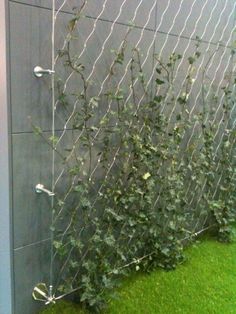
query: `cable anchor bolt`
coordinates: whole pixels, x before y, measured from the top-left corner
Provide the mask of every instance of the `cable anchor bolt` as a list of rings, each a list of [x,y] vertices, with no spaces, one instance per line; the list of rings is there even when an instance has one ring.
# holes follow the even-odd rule
[[[55,193],[54,193],[51,191],[50,191],[44,187],[44,185],[39,183],[39,184],[36,185],[35,189],[36,193],[40,194],[42,193],[46,193],[49,197],[50,195],[50,197],[55,195]]]
[[[38,66],[36,66],[33,71],[34,75],[39,78],[46,74],[47,75],[51,75],[55,73],[55,71],[50,69],[43,69],[42,67]]]

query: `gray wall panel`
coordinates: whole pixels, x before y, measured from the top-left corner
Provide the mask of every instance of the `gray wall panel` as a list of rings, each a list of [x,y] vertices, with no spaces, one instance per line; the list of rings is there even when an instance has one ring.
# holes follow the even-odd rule
[[[50,129],[51,125],[51,97],[49,88],[51,79],[47,77],[41,80],[37,79],[33,74],[33,70],[36,65],[40,65],[47,68],[51,67],[50,55],[51,47],[51,41],[50,37],[51,27],[51,15],[49,11],[36,8],[15,3],[10,3],[10,15],[11,23],[10,27],[11,35],[10,41],[11,49],[11,79],[12,109],[12,127],[13,133],[18,132],[24,132],[33,130],[30,124],[29,115],[35,124],[39,125],[44,129]]]
[[[40,282],[48,282],[49,264],[50,249],[50,245],[49,241],[45,241],[37,244],[27,246],[23,248],[14,250],[14,258],[15,286],[15,314],[33,314],[37,313],[39,309],[43,307],[43,303],[39,302],[35,302],[32,297],[32,293],[34,286]]]
[[[83,14],[90,17],[104,19],[110,21],[115,21],[119,23],[123,23],[128,24],[135,16],[134,22],[136,26],[143,27],[145,24],[145,27],[154,29],[155,25],[155,9],[157,0],[151,0],[147,1],[143,0],[95,0],[89,0],[84,7]],[[55,1],[55,5],[56,9],[60,9],[59,8],[65,12],[72,13],[76,12],[81,6],[83,2],[82,0],[72,0],[66,1],[61,0]],[[43,8],[52,9],[52,1],[48,0],[16,0],[16,2],[36,6]]]
[[[9,116],[9,92],[8,85],[9,83],[7,69],[8,71],[8,49],[7,42],[8,36],[7,32],[8,14],[8,9],[7,2],[1,0],[0,5],[0,69],[1,67],[0,76],[0,211],[1,215],[0,222],[0,313],[5,314],[11,314],[13,310],[13,298],[12,287],[13,283],[12,278],[12,259],[11,226],[12,222],[11,217],[11,198],[10,157],[9,125],[10,121]]]
[[[40,137],[30,133],[13,134],[13,175],[14,179],[13,184],[14,230],[14,248],[20,247],[49,238],[49,230],[51,214],[51,209],[50,198],[44,194],[37,194],[35,191],[36,184],[44,182],[43,183],[46,187],[51,188],[51,152],[49,147]],[[49,137],[49,134],[44,135]]]

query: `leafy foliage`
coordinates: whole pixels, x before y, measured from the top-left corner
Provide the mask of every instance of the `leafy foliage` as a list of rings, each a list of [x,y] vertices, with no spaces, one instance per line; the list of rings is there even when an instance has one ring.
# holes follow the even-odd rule
[[[158,62],[152,88],[147,83],[142,63],[142,56],[140,50],[131,48],[130,74],[128,89],[122,89],[113,84],[124,66],[129,45],[126,37],[120,50],[111,52],[114,59],[108,75],[109,83],[104,93],[91,94],[93,83],[86,79],[86,66],[81,64],[76,54],[72,53],[71,45],[77,38],[73,33],[80,18],[76,17],[69,23],[68,43],[59,55],[65,69],[74,73],[83,90],[74,90],[67,94],[63,88],[63,80],[59,78],[57,82],[58,104],[67,112],[71,98],[77,106],[66,120],[72,124],[71,147],[58,148],[59,138],[55,136],[45,140],[58,153],[66,170],[68,185],[64,195],[56,191],[57,201],[53,210],[54,216],[52,229],[55,233],[54,250],[54,258],[60,265],[54,287],[64,294],[78,287],[78,299],[94,311],[98,311],[104,306],[104,292],[113,288],[120,275],[127,274],[133,266],[136,271],[140,269],[148,271],[154,267],[160,266],[166,269],[174,269],[183,259],[183,242],[190,239],[202,227],[212,224],[216,226],[220,240],[229,241],[231,229],[230,224],[235,218],[235,170],[234,166],[235,130],[231,120],[231,111],[235,98],[233,73],[224,91],[223,100],[224,130],[221,134],[223,140],[215,141],[218,132],[218,123],[215,119],[214,109],[202,94],[202,109],[194,116],[190,114],[191,106],[190,93],[193,80],[194,66],[200,56],[198,40],[194,55],[187,58],[188,72],[180,90],[175,87],[174,75],[178,64],[182,57],[174,52],[165,62],[154,55]],[[44,136],[40,128],[33,126],[39,136]]]

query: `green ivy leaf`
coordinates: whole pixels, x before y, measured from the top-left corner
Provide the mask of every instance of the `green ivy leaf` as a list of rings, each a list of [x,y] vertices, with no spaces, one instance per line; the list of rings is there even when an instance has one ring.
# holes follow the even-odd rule
[[[145,180],[147,180],[150,176],[151,178],[151,174],[148,172],[146,173],[141,177]]]
[[[157,85],[161,85],[165,83],[163,80],[157,78],[155,81]]]

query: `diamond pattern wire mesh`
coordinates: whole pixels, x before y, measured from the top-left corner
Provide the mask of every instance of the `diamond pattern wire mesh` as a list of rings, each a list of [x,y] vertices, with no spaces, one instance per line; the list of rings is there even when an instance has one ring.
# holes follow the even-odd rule
[[[176,118],[180,110],[178,100],[185,91],[188,95],[188,116],[193,118],[203,110],[202,95],[203,91],[202,82],[204,82],[205,99],[213,105],[212,90],[218,99],[214,113],[207,113],[205,123],[211,121],[218,123],[214,135],[215,148],[213,156],[216,160],[223,140],[235,126],[235,102],[231,107],[231,111],[227,117],[224,112],[225,97],[222,88],[227,84],[228,78],[235,70],[231,48],[234,38],[234,19],[236,2],[231,0],[178,1],[140,0],[133,1],[127,0],[78,1],[53,1],[53,32],[52,36],[53,50],[52,59],[56,74],[52,77],[53,102],[53,128],[52,140],[54,145],[52,170],[53,174],[52,190],[57,194],[52,201],[52,254],[50,282],[56,294],[69,293],[78,287],[78,282],[82,280],[81,265],[90,255],[89,246],[96,233],[96,220],[107,214],[102,210],[100,200],[104,187],[114,173],[122,171],[124,163],[128,166],[131,161],[131,152],[127,151],[124,158],[119,158],[124,148],[118,143],[118,136],[105,134],[103,126],[109,121],[115,130],[119,125],[119,119],[113,118],[118,99],[109,98],[109,93],[112,89],[116,98],[123,94],[121,99],[123,106],[128,106],[135,97],[136,108],[132,108],[134,116],[148,99],[147,92],[165,97],[161,111],[168,119],[168,126],[171,130],[175,124]],[[208,226],[209,218],[204,209],[203,195],[206,188],[206,180],[200,187],[192,180],[186,183],[184,197],[188,204],[189,214],[188,227],[193,235]],[[114,261],[114,269],[130,266],[152,253],[146,251],[134,256],[138,251],[133,248],[137,236],[135,231],[130,239],[121,238],[122,231],[110,232],[111,224],[104,224],[108,229],[104,231],[107,241],[113,241],[111,235],[115,234],[120,241],[127,242],[127,255],[120,259]],[[166,89],[161,84],[155,87],[156,69],[162,60],[164,65],[172,52],[182,56],[173,72],[172,78],[174,90]],[[189,148],[195,139],[200,146],[201,134],[197,119],[188,132],[183,134],[180,142],[184,144],[184,149]],[[83,99],[76,96],[85,91],[95,114],[80,126]],[[195,64],[191,84],[186,88],[186,81],[193,66],[186,60],[195,53],[196,36],[202,39],[199,47],[200,55]],[[224,178],[224,173],[220,171],[220,160],[216,168],[217,172],[214,193],[207,195],[213,199],[219,192],[220,183]],[[89,183],[89,197],[73,189],[85,180]],[[138,76],[132,78],[132,69],[138,73],[138,65],[145,76],[146,90],[142,85]],[[158,208],[163,190],[161,186],[157,190],[152,206]],[[193,147],[187,166],[195,159],[200,147]],[[94,210],[86,217],[82,208],[86,208],[88,197],[90,205]],[[103,141],[105,136],[110,146],[108,158],[104,152]],[[136,127],[138,135],[146,128],[139,120]],[[82,245],[80,256],[74,256],[75,245]],[[185,153],[179,155],[179,171],[185,158]],[[72,235],[76,235],[77,239],[81,241],[74,245],[70,243]],[[69,246],[65,257],[59,246]],[[171,107],[167,104],[174,93],[175,99]],[[88,127],[93,128],[91,137],[86,132]],[[126,230],[128,222],[124,222],[120,230]],[[161,222],[167,226],[171,216]],[[133,120],[126,125],[128,129],[133,127]],[[162,169],[159,165],[157,171],[161,177]],[[111,242],[109,255],[113,255]],[[73,228],[76,219],[78,229]],[[122,57],[122,62],[117,62],[118,57]],[[74,167],[79,164],[79,173]],[[90,142],[90,147],[85,145],[86,141]],[[136,68],[132,66],[136,59]]]

